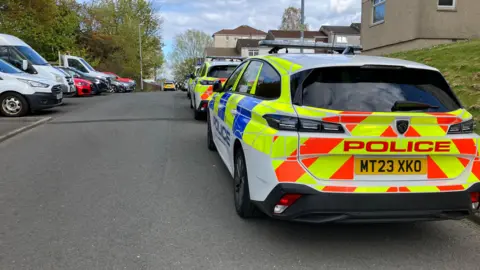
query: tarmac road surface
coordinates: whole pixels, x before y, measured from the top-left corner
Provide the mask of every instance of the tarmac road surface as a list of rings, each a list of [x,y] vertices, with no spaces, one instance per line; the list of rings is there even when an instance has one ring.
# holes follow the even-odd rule
[[[45,114],[54,117],[53,121],[10,139],[0,145],[0,269],[256,269],[480,269],[480,229],[468,221],[451,221],[415,224],[365,225],[310,225],[289,223],[266,219],[243,221],[234,213],[232,181],[217,153],[209,152],[206,147],[206,122],[194,121],[185,92],[146,93],[119,94],[81,99],[69,99],[68,104]]]

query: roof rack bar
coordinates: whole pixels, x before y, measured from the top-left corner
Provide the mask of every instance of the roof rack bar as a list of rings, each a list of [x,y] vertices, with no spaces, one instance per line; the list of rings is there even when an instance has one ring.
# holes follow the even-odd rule
[[[310,49],[324,49],[338,52],[344,54],[354,54],[355,51],[361,51],[363,47],[359,45],[347,44],[339,44],[320,42],[310,42],[288,41],[263,40],[259,42],[259,46],[266,47],[273,47],[269,52],[270,54],[274,53],[278,53],[279,49],[297,48]]]
[[[242,61],[246,58],[245,57],[237,56],[207,56],[205,57],[206,61],[208,59],[211,61],[232,61],[232,62],[236,60],[241,61]]]

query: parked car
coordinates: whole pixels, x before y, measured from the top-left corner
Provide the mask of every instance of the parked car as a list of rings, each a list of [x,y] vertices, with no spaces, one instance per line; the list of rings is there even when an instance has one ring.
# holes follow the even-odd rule
[[[28,74],[8,63],[0,59],[0,112],[3,116],[12,117],[18,117],[23,116],[30,112],[37,111],[57,106],[61,104],[63,99],[62,84],[55,81]]]
[[[127,90],[128,86],[127,83],[121,82],[117,80],[115,75],[107,74],[105,74],[110,83],[111,87],[111,92],[119,93],[123,93],[127,92]]]
[[[125,84],[127,88],[127,91],[135,91],[136,87],[136,83],[135,80],[129,78],[125,78],[121,77],[116,74],[112,72],[102,72],[108,75],[114,75],[116,80]]]
[[[76,69],[88,75],[89,76],[94,77],[100,79],[105,79],[110,80],[108,75],[101,72],[95,70],[87,61],[82,58],[77,56],[67,55],[61,55],[60,58],[60,66],[67,67],[71,67]]]
[[[197,77],[200,70],[201,65],[197,65],[195,68],[195,72],[191,74],[190,73],[188,77],[187,92],[187,97],[190,98],[193,94],[196,82],[196,77]]]
[[[167,80],[164,84],[163,89],[164,87],[164,91],[176,91],[176,86],[174,82],[173,81],[169,81]]]
[[[92,94],[92,89],[93,83],[90,81],[78,78],[74,78],[74,82],[77,90],[76,95],[77,96],[91,96]]]
[[[66,94],[76,92],[75,87],[73,84],[73,79],[65,76],[65,74],[56,69],[51,65],[40,55],[26,43],[20,39],[14,36],[5,34],[0,34],[0,58],[19,69],[34,76],[53,81],[61,85],[62,92]]]
[[[60,66],[56,68],[63,70],[72,76],[73,78],[77,78],[87,80],[92,82],[93,83],[92,90],[92,94],[95,95],[99,95],[103,92],[107,92],[110,88],[109,83],[106,79],[98,78],[91,76],[88,75],[74,68],[68,67],[60,67]]]

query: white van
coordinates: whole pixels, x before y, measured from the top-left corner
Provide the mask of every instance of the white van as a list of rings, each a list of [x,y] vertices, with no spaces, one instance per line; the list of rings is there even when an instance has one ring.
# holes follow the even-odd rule
[[[4,61],[0,59],[0,112],[3,116],[12,117],[18,117],[23,116],[30,112],[54,107],[62,104],[63,94],[61,84],[51,80],[46,79],[26,73]]]
[[[113,76],[95,70],[87,61],[82,58],[77,56],[66,55],[62,55],[61,54],[60,59],[61,66],[74,68],[90,76],[95,77],[99,79],[105,79],[110,81],[110,78]]]
[[[76,90],[72,78],[66,76],[52,66],[41,56],[26,43],[20,39],[14,36],[5,34],[0,34],[0,59],[1,59],[22,70],[32,75],[55,81],[62,85],[62,92],[66,94],[76,93]]]

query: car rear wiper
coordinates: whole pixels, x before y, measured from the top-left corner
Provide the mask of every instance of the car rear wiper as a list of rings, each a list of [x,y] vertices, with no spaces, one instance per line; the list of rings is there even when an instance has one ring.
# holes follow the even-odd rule
[[[409,111],[418,110],[433,109],[437,109],[440,107],[438,106],[432,105],[425,103],[409,101],[396,101],[394,105],[392,106],[391,110],[392,112],[397,111]]]

